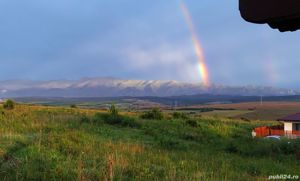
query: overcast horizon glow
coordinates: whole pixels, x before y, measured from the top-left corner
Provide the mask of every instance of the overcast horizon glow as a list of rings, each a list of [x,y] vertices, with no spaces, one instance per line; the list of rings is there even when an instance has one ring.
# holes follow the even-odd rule
[[[160,80],[175,80],[189,82],[201,82],[198,72],[198,62],[194,50],[189,30],[182,14],[179,1],[143,0],[113,0],[109,1],[99,0],[82,1],[78,0],[29,0],[25,1],[11,0],[1,0],[0,5],[0,62],[0,80],[15,79],[49,80],[56,79],[79,79],[83,77],[117,77],[125,79]],[[238,8],[238,1],[234,0],[225,1],[211,0],[186,0],[198,35],[202,43],[212,83],[227,85],[251,85],[270,86],[300,89],[300,78],[298,68],[300,64],[300,52],[298,48],[300,40],[300,31],[291,33],[281,33],[270,28],[266,25],[256,25],[245,22],[240,16]]]

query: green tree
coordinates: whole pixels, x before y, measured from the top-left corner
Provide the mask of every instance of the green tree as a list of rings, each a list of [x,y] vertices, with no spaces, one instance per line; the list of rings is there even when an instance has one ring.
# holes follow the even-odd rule
[[[3,105],[3,108],[9,110],[14,109],[15,105],[14,101],[13,101],[9,99],[5,101]]]
[[[118,111],[117,107],[113,104],[112,104],[109,110],[110,114],[113,116],[118,116]]]

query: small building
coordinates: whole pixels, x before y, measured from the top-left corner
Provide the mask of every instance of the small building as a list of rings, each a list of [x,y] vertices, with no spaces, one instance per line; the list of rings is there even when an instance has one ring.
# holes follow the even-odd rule
[[[283,123],[281,125],[273,126],[265,126],[254,128],[252,132],[252,136],[255,137],[277,136],[286,136],[286,137],[294,139],[295,138],[300,138],[300,113],[299,113],[288,116],[285,117],[277,120]]]
[[[295,114],[288,116],[285,117],[283,118],[277,120],[280,121],[284,123],[284,130],[286,134],[295,134],[300,133],[300,113],[296,113],[298,114]]]

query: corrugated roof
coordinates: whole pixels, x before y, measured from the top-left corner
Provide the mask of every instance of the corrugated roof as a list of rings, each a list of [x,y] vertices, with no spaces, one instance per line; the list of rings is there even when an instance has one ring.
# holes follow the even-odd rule
[[[295,114],[288,116],[285,117],[277,120],[281,121],[294,122],[300,122],[300,113],[296,113],[298,114]]]

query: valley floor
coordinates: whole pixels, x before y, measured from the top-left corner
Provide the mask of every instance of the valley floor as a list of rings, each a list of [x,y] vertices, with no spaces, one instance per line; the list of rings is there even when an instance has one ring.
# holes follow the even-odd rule
[[[0,109],[0,180],[266,180],[271,175],[283,174],[300,175],[300,143],[297,139],[288,144],[288,140],[274,141],[251,138],[251,130],[255,127],[261,125],[273,125],[277,122],[263,122],[213,118],[185,117],[175,119],[170,115],[165,115],[163,120],[143,119],[132,113],[122,113],[120,120],[112,122],[108,113],[89,110],[50,107],[17,105],[13,110]]]

